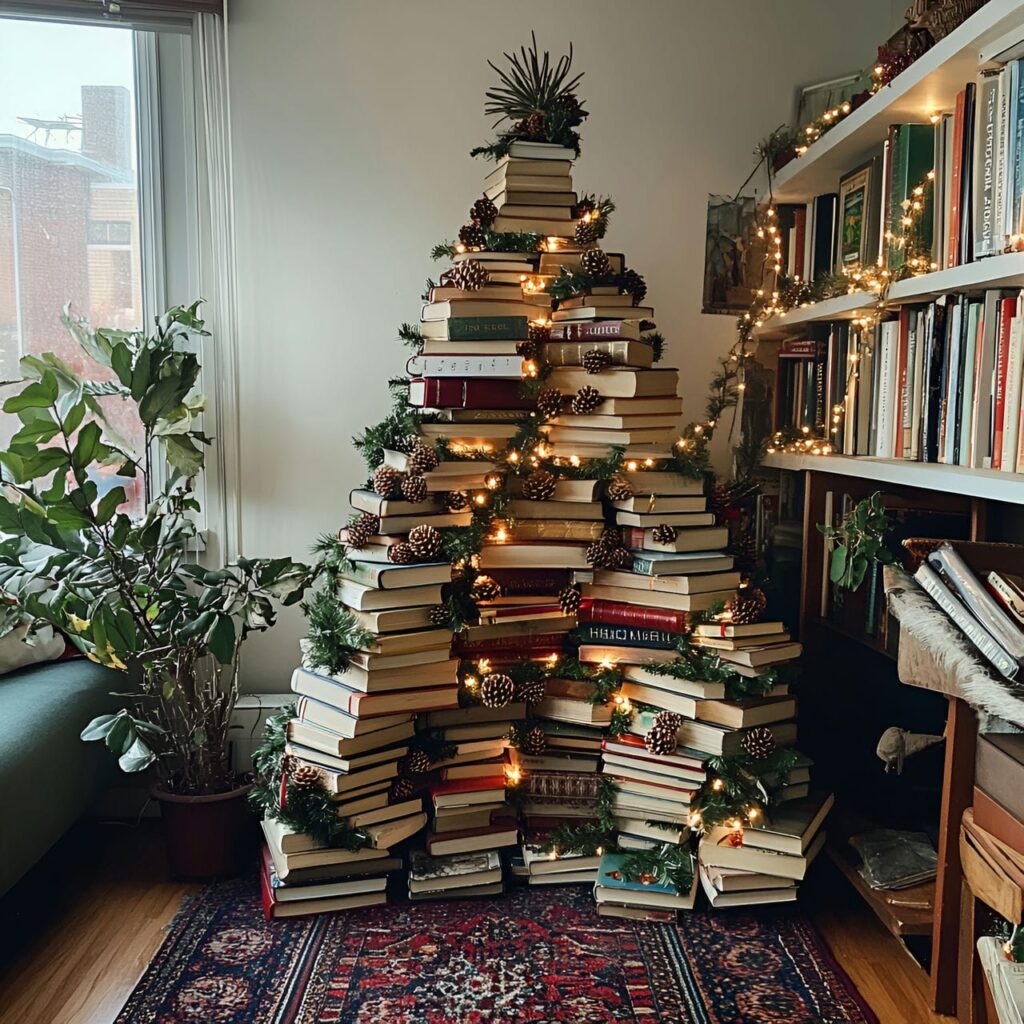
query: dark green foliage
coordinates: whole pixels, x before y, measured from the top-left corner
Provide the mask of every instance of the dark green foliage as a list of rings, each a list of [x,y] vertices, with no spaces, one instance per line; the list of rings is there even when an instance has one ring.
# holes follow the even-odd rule
[[[699,827],[706,830],[715,826],[737,822],[744,826],[752,819],[751,810],[755,810],[757,820],[763,820],[764,812],[776,803],[788,780],[789,773],[798,761],[799,756],[793,749],[777,749],[770,757],[757,761],[742,753],[729,757],[712,757],[707,760],[708,781],[703,784],[693,800],[690,811],[699,814]]]
[[[694,858],[688,846],[671,843],[663,843],[655,848],[631,851],[624,857],[620,869],[625,877],[633,881],[643,881],[652,877],[657,884],[673,886],[681,895],[689,892],[694,880]]]
[[[331,589],[320,589],[302,607],[307,617],[307,630],[305,659],[312,668],[334,674],[347,668],[354,652],[367,649],[374,641],[374,635],[360,626],[352,615],[339,600]]]
[[[653,362],[657,363],[661,361],[663,357],[665,340],[660,331],[653,331],[643,335],[643,340],[650,344],[653,350]]]
[[[832,551],[829,576],[833,584],[855,592],[863,583],[872,562],[892,563],[895,558],[885,545],[886,536],[892,527],[892,523],[882,503],[880,492],[876,492],[854,505],[838,527],[818,523],[817,528],[828,540]]]
[[[424,338],[418,326],[403,321],[398,331],[398,338],[405,345],[413,350],[415,354],[420,354],[423,348]]]
[[[584,460],[577,468],[570,465],[560,467],[562,476],[569,479],[607,480],[617,474],[621,469],[626,450],[625,446],[612,446],[603,458],[595,458]]]
[[[400,449],[403,442],[411,434],[417,433],[424,418],[419,412],[409,405],[404,395],[393,395],[395,402],[392,413],[379,423],[368,427],[360,434],[353,438],[353,445],[360,451],[368,470],[373,470],[383,463],[385,449],[392,450]]]
[[[423,291],[421,295],[421,300],[425,303],[430,302],[431,290],[437,286],[435,281],[431,278],[427,276],[425,282]]]
[[[559,301],[589,292],[595,287],[620,287],[622,282],[622,275],[614,273],[598,275],[591,275],[579,270],[570,270],[562,267],[558,276],[547,287],[546,291],[554,299]]]
[[[596,209],[596,215],[592,215],[590,222],[594,228],[598,239],[605,237],[608,227],[610,214],[616,210],[616,204],[610,196],[597,196],[593,193],[582,193],[577,204],[577,212],[581,214],[585,211],[593,213]]]

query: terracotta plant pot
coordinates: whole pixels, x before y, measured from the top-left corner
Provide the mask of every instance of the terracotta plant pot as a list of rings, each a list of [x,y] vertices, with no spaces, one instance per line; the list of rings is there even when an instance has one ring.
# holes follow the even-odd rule
[[[247,795],[252,787],[247,784],[223,793],[198,796],[189,796],[174,794],[155,786],[151,790],[152,797],[160,802],[169,869],[174,878],[207,879],[238,874],[243,865],[249,842]]]

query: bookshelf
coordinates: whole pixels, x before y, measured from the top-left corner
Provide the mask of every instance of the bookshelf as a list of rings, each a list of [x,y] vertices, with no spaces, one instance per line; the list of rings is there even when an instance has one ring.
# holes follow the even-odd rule
[[[861,162],[872,148],[884,141],[889,124],[919,119],[937,111],[950,109],[964,83],[977,75],[980,53],[994,42],[1017,28],[1024,30],[1024,4],[1019,0],[990,0],[985,6],[926,53],[895,79],[813,144],[803,156],[790,162],[780,170],[773,183],[774,199],[778,202],[802,202],[833,189],[842,174]]]

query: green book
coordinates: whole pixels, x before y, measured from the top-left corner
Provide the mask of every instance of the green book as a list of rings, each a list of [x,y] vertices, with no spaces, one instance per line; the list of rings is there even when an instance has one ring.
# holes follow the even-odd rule
[[[452,317],[441,323],[447,326],[447,340],[457,341],[498,340],[523,340],[527,338],[528,330],[528,318],[524,316],[492,317]]]
[[[890,271],[903,267],[905,256],[904,247],[895,241],[905,234],[906,227],[901,223],[904,213],[904,201],[912,198],[913,189],[924,182],[934,163],[934,126],[930,124],[907,124],[894,126],[890,143],[890,175],[888,208],[885,229],[890,237],[887,247],[887,266]],[[915,216],[914,234],[920,239],[922,252],[930,252],[932,235],[931,219],[927,215],[928,211],[923,210]]]

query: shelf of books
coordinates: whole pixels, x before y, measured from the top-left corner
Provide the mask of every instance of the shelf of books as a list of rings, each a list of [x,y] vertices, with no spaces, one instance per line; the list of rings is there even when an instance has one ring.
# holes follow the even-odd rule
[[[842,174],[865,159],[873,148],[883,143],[891,126],[896,123],[921,120],[936,112],[953,109],[959,89],[976,75],[980,63],[1005,51],[1019,40],[1019,32],[1024,24],[1024,5],[1018,0],[990,0],[985,6],[916,61],[896,78],[809,147],[805,154],[782,168],[774,180],[774,195],[778,202],[804,201],[824,192],[831,191]]]

